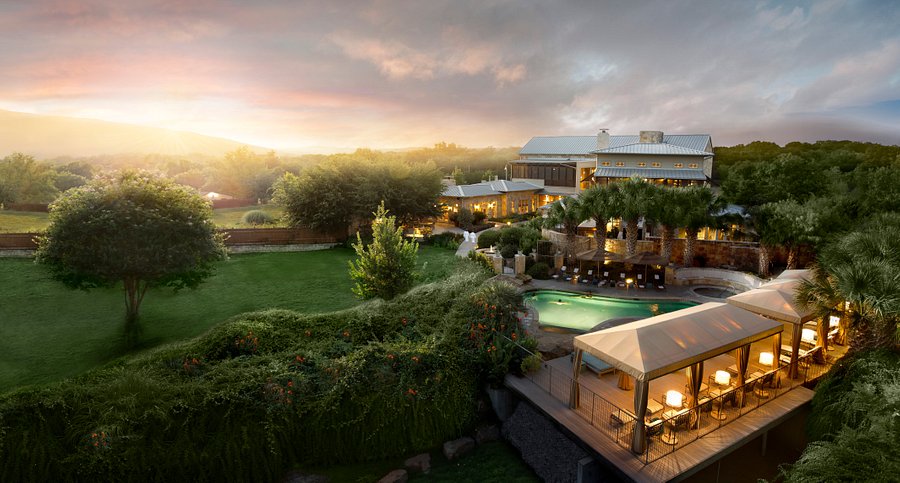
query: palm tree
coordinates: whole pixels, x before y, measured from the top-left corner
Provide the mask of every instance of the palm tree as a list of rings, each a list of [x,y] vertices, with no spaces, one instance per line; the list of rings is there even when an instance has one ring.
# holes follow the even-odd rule
[[[852,350],[868,347],[895,347],[900,339],[900,216],[879,216],[865,230],[845,235],[822,251],[812,280],[801,283],[797,293],[798,300],[824,312],[828,307],[849,306],[846,322],[851,332],[850,346]]]
[[[818,362],[824,362],[825,353],[828,349],[827,344],[827,335],[831,315],[839,314],[844,305],[844,300],[838,290],[834,279],[825,269],[817,265],[811,268],[813,279],[802,281],[796,292],[795,297],[801,306],[812,310],[818,319],[817,330],[817,344],[823,348],[817,354]],[[846,318],[842,317],[842,327]]]
[[[682,216],[680,209],[681,205],[680,201],[681,189],[661,186],[654,186],[653,191],[648,208],[647,219],[647,224],[650,224],[650,220],[661,227],[661,240],[660,255],[666,259],[667,263],[671,258],[674,242],[675,232],[681,220]]]
[[[545,228],[552,229],[561,226],[566,237],[566,243],[564,249],[564,255],[567,259],[570,256],[573,249],[578,227],[583,220],[584,222],[582,203],[578,197],[567,197],[559,200],[551,205],[548,211],[544,224]]]
[[[641,179],[634,177],[619,183],[614,200],[615,214],[625,223],[626,237],[626,256],[633,256],[636,252],[639,220],[647,214],[648,205],[652,194],[652,185]]]
[[[594,219],[596,226],[597,247],[605,250],[606,246],[606,225],[615,215],[615,201],[617,194],[618,187],[615,185],[610,185],[604,186],[596,185],[582,192],[579,198],[581,200],[582,218],[587,219]]]
[[[684,267],[692,266],[695,243],[700,229],[716,225],[717,221],[716,215],[723,208],[724,203],[721,199],[714,195],[710,188],[705,186],[691,186],[681,189],[679,196],[679,210],[681,214],[681,225],[685,228],[686,236],[684,250]]]

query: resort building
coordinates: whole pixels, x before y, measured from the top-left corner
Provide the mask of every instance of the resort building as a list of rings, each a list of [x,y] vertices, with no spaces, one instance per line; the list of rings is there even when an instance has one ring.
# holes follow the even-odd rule
[[[573,196],[597,183],[603,184],[636,176],[660,184],[679,186],[708,183],[712,174],[713,152],[711,137],[707,134],[691,135],[667,135],[659,131],[642,131],[636,135],[611,135],[603,128],[596,136],[540,136],[532,138],[519,152],[519,158],[508,163],[509,181],[491,181],[459,186],[451,185],[446,188],[441,199],[448,213],[463,207],[484,212],[490,217],[500,217],[516,214],[532,212],[565,196]]]

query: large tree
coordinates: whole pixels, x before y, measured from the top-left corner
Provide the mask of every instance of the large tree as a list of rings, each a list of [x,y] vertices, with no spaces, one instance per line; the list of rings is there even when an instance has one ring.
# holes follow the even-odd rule
[[[0,159],[0,204],[9,203],[47,203],[55,199],[59,192],[55,185],[57,173],[49,164],[36,161],[32,156],[21,153],[14,153]]]
[[[661,238],[660,255],[666,259],[667,263],[671,258],[676,230],[682,221],[681,189],[676,187],[655,186],[649,203],[647,216],[648,224],[652,222],[659,225],[661,229]]]
[[[50,206],[50,227],[39,240],[37,260],[49,267],[54,278],[71,288],[86,289],[113,286],[122,282],[125,292],[126,320],[131,328],[136,323],[140,306],[148,288],[152,286],[170,286],[176,289],[196,287],[213,272],[215,262],[226,257],[222,236],[217,233],[211,220],[212,213],[210,205],[196,193],[169,180],[141,172],[124,172],[114,176],[97,179],[83,187],[69,190]]]
[[[681,225],[686,230],[683,261],[684,267],[691,267],[693,263],[694,249],[699,230],[705,227],[716,226],[717,220],[716,214],[720,212],[724,204],[719,198],[714,195],[711,189],[705,186],[689,186],[678,191],[678,210],[680,211]]]
[[[607,235],[606,227],[609,221],[616,216],[615,207],[615,202],[618,188],[616,184],[604,186],[595,185],[580,194],[582,214],[582,219],[591,219],[595,222],[596,228],[596,235],[598,247],[605,250]]]
[[[638,236],[638,226],[641,218],[647,215],[653,188],[651,184],[644,180],[635,177],[618,183],[614,203],[616,215],[624,222],[626,233],[626,256],[630,257],[636,254]]]
[[[311,168],[305,169],[298,175],[287,173],[275,183],[274,200],[285,207],[285,216],[290,224],[308,227],[314,229],[331,229],[346,228],[355,222],[371,220],[373,212],[381,202],[403,224],[438,215],[440,211],[437,202],[442,191],[441,174],[430,164],[411,166],[371,151],[359,151],[345,157],[337,157]]]
[[[353,292],[363,299],[378,297],[389,300],[411,288],[415,281],[418,245],[414,241],[404,240],[401,227],[396,226],[396,218],[389,215],[382,202],[374,214],[372,225],[372,242],[366,246],[357,232],[357,242],[353,246],[358,258],[350,263],[350,275],[355,284]]]
[[[578,226],[585,220],[584,215],[584,210],[582,206],[582,201],[580,197],[565,197],[553,203],[548,210],[547,216],[544,220],[544,227],[550,229],[556,229],[560,226],[565,236],[565,246],[563,251],[566,258],[570,257],[573,253],[575,240],[577,233]]]

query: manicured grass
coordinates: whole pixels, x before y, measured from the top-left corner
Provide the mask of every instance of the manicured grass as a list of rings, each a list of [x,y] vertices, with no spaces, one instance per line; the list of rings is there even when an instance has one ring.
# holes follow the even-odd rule
[[[242,223],[242,216],[249,211],[259,210],[267,213],[277,222],[273,225],[266,226],[284,226],[280,219],[283,213],[283,209],[274,205],[260,205],[247,207],[218,209],[214,210],[213,221],[217,227],[224,228],[250,228],[254,226]]]
[[[49,222],[47,213],[0,210],[0,233],[23,233],[41,231],[47,228]],[[248,228],[252,226],[242,223],[242,218],[245,213],[252,210],[262,210],[270,215],[277,221],[273,226],[284,226],[278,221],[284,212],[280,207],[272,205],[260,205],[247,207],[219,209],[213,211],[213,221],[219,228]]]
[[[49,223],[48,218],[48,213],[0,210],[0,233],[27,233],[41,231],[47,228]]]
[[[521,459],[516,450],[504,442],[499,441],[478,446],[469,454],[453,462],[447,461],[439,450],[432,451],[432,469],[428,474],[410,475],[409,483],[426,482],[443,482],[526,483],[541,481]],[[309,469],[307,473],[323,475],[334,481],[358,483],[376,481],[394,469],[403,468],[403,460],[397,460]]]
[[[352,294],[347,264],[355,255],[351,249],[338,248],[324,251],[235,255],[219,265],[217,274],[197,289],[175,293],[170,289],[153,289],[148,292],[141,308],[141,347],[127,350],[123,343],[124,296],[121,288],[96,290],[88,292],[70,290],[50,278],[46,270],[29,259],[0,259],[0,393],[20,386],[44,383],[79,374],[122,355],[168,342],[197,336],[219,322],[239,313],[269,308],[283,308],[305,313],[327,312],[351,307],[361,302]],[[423,282],[445,277],[457,262],[453,251],[425,246],[420,248],[419,264],[425,266]]]

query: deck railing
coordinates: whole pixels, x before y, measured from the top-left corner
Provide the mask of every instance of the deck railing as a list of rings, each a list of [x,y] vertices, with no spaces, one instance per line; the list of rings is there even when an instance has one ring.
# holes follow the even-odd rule
[[[640,454],[631,453],[646,465],[672,453],[686,445],[703,437],[768,403],[797,387],[813,381],[826,373],[831,364],[816,364],[808,357],[799,360],[797,378],[789,378],[789,366],[781,366],[738,387],[712,388],[701,395],[696,406],[677,409],[664,407],[657,416],[648,417],[645,421],[647,436],[647,450]],[[579,383],[579,407],[573,410],[606,437],[630,452],[633,430],[636,420],[631,408],[620,407],[590,389],[584,383]],[[560,371],[544,361],[540,370],[525,376],[533,383],[563,404],[569,405],[573,381],[570,371]],[[651,393],[650,398],[661,397]]]

